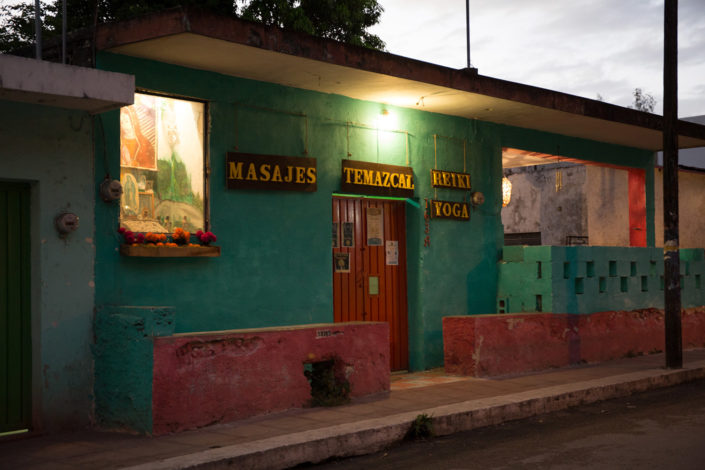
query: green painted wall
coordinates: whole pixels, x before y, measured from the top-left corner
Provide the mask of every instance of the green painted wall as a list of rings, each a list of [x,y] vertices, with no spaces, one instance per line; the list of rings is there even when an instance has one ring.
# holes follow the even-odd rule
[[[102,69],[135,74],[138,88],[208,100],[210,119],[210,219],[224,254],[216,259],[144,259],[120,257],[117,248],[120,241],[117,235],[118,206],[98,205],[96,215],[98,246],[96,272],[98,310],[111,306],[173,305],[177,332],[284,325],[332,321],[332,264],[330,244],[331,194],[339,192],[341,160],[349,153],[353,159],[405,166],[407,159],[406,133],[371,130],[383,109],[391,110],[398,118],[397,129],[408,132],[408,161],[414,169],[416,185],[414,203],[407,203],[407,241],[410,359],[412,371],[442,365],[442,317],[446,315],[495,313],[497,284],[497,263],[503,241],[500,210],[501,147],[508,146],[555,153],[557,145],[565,155],[645,164],[643,152],[576,139],[362,101],[109,54],[99,54],[98,63]],[[234,150],[265,154],[303,155],[304,150],[318,161],[318,191],[310,194],[256,191],[228,191],[225,187],[225,153]],[[430,247],[424,247],[425,228],[424,213],[425,199],[463,200],[464,192],[431,189],[429,170],[437,164],[438,169],[470,172],[474,189],[486,194],[486,203],[472,211],[470,222],[430,220]],[[118,112],[105,116],[107,168],[97,159],[96,182],[107,172],[119,175],[118,140]],[[98,156],[103,152],[102,140],[97,145]],[[464,159],[462,141],[468,142]],[[289,113],[305,113],[305,118]],[[433,134],[441,135],[434,144]]]
[[[87,426],[90,420],[92,405],[92,358],[90,350],[94,300],[94,210],[97,189],[94,185],[92,135],[92,118],[86,113],[28,104],[0,101],[0,180],[23,181],[31,183],[31,270],[33,401],[34,425],[48,431]],[[80,217],[79,228],[65,239],[59,238],[54,226],[55,216],[64,211],[72,211]]]
[[[125,429],[150,434],[153,427],[152,408],[153,360],[153,338],[159,336],[171,336],[174,332],[174,318],[172,309],[161,307],[113,307],[103,309],[97,314],[95,322],[96,340],[93,350],[95,357],[95,414],[98,425],[105,429]]]
[[[617,247],[588,247],[513,246],[504,248],[503,260],[500,264],[499,275],[498,304],[503,301],[506,313],[533,312],[539,311],[558,313],[585,314],[606,311],[651,308],[664,308],[663,277],[663,251],[657,248]],[[682,249],[681,254],[682,304],[684,308],[705,305],[705,258],[703,249]],[[541,296],[541,310],[537,306],[537,296]]]

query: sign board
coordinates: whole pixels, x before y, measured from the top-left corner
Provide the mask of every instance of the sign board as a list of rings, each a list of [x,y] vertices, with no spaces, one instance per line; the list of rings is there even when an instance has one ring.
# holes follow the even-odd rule
[[[432,187],[439,188],[444,188],[464,190],[471,190],[470,178],[470,174],[464,173],[453,172],[431,169],[431,177]]]
[[[442,201],[438,200],[430,200],[431,207],[430,208],[430,218],[449,219],[462,220],[467,221],[470,219],[469,210],[469,204],[465,202]]]
[[[317,188],[317,170],[315,158],[268,155],[249,154],[232,152],[228,152],[226,156],[226,176],[228,189],[249,189],[282,190],[314,192]]]
[[[409,167],[381,164],[351,160],[342,160],[341,191],[356,194],[361,194],[396,197],[412,197],[414,193],[413,169]]]

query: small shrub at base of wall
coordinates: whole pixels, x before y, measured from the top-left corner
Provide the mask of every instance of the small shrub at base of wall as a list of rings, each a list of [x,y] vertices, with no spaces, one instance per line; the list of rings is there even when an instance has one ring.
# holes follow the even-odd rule
[[[307,364],[304,373],[310,384],[311,388],[311,406],[339,406],[350,402],[350,383],[340,371],[344,365],[339,358],[338,358]]]
[[[433,427],[433,422],[432,417],[424,413],[417,416],[412,423],[406,437],[408,439],[416,440],[429,438],[434,436]]]

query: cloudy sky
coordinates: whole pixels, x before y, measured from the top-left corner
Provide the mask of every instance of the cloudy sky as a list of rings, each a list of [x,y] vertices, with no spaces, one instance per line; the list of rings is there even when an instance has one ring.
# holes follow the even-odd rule
[[[624,106],[633,103],[632,91],[637,87],[657,98],[656,113],[662,113],[663,77],[663,0],[470,0],[471,61],[480,74],[593,98],[600,94],[605,101]],[[466,67],[465,0],[378,0],[385,10],[380,23],[370,30],[386,41],[388,52],[455,68]],[[679,0],[679,116],[705,115],[705,0]]]

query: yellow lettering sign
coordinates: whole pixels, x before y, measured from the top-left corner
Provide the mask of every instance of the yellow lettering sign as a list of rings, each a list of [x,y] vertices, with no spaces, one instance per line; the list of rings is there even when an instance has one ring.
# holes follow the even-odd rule
[[[269,181],[271,176],[270,171],[270,167],[272,167],[268,164],[264,164],[260,166],[260,180],[263,181]]]
[[[230,162],[229,167],[229,179],[241,179],[243,178],[242,173],[243,166],[243,162]]]
[[[445,187],[455,189],[471,190],[470,181],[470,175],[466,173],[461,173],[444,171],[432,169],[431,172],[432,187]]]
[[[308,168],[307,169],[307,183],[316,183],[317,178],[316,169],[317,168],[310,167]]]
[[[343,170],[345,174],[345,181],[347,184],[351,184],[351,175],[353,171],[353,169],[351,168],[343,168]]]
[[[469,220],[468,204],[464,202],[441,201],[431,200],[431,217],[436,218],[445,218],[463,220]]]
[[[316,191],[316,160],[312,158],[269,155],[263,155],[229,152],[226,157],[227,189],[270,189],[311,192]]]
[[[256,168],[254,163],[250,163],[249,167],[248,165],[248,170],[246,180],[253,181],[257,181],[257,177]]]
[[[275,166],[274,169],[272,176],[272,181],[275,182],[283,182],[281,174],[281,171],[279,166]]]

